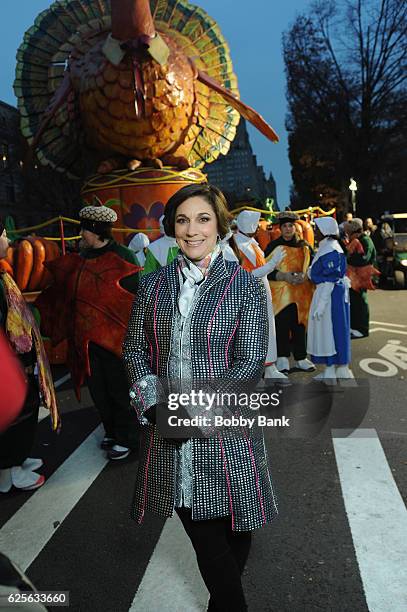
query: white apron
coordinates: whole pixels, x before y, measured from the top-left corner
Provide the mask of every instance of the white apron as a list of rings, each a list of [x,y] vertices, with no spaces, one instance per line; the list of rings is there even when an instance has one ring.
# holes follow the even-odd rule
[[[331,294],[335,283],[320,283],[317,286],[312,299],[309,316],[307,335],[307,353],[313,356],[322,357],[335,355],[336,353],[331,313],[331,295],[328,298],[323,316],[318,320],[313,317],[323,294],[327,291],[326,285],[331,285],[330,294]]]
[[[307,336],[307,353],[314,356],[321,357],[326,357],[336,355],[336,348],[334,339],[332,318],[331,313],[331,295],[335,285],[333,282],[325,282],[317,285],[311,302],[308,325]],[[321,242],[316,255],[308,271],[309,278],[311,278],[311,270],[316,261],[322,256],[334,251],[343,252],[338,242],[329,238],[325,238]],[[326,302],[326,306],[322,317],[318,320],[314,318],[318,305],[322,301]]]

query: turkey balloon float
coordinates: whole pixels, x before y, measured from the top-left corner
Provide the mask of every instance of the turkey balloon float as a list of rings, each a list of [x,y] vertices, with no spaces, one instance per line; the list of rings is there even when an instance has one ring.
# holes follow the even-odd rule
[[[34,24],[26,33],[17,55],[18,63],[14,87],[22,120],[22,131],[41,163],[67,173],[71,177],[83,177],[83,160],[93,152],[94,172],[107,173],[117,168],[135,169],[141,166],[156,168],[171,166],[179,169],[200,168],[228,151],[241,114],[272,141],[279,141],[276,133],[258,113],[238,99],[237,79],[233,72],[228,46],[215,21],[200,8],[183,0],[59,0],[37,17]]]

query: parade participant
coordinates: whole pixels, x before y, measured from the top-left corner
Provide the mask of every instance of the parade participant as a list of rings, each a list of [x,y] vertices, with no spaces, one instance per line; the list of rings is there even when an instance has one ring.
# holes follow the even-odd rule
[[[278,214],[278,220],[282,235],[270,243],[265,252],[266,258],[274,258],[276,249],[283,249],[286,255],[274,270],[268,276],[271,289],[275,315],[277,339],[277,369],[287,373],[290,369],[289,357],[292,351],[295,360],[294,368],[307,372],[315,370],[314,364],[307,359],[306,340],[306,333],[309,309],[313,292],[313,287],[306,275],[312,255],[312,249],[306,241],[300,239],[297,233],[296,222],[299,218],[296,213],[289,211]]]
[[[363,252],[355,252],[348,254],[348,265],[353,267],[355,272],[359,267],[362,276],[366,277],[366,266],[370,266],[369,271],[371,271],[376,261],[376,250],[372,240],[363,231],[363,219],[355,218],[344,224],[344,229],[347,237],[350,242],[356,239],[362,244]],[[360,338],[369,336],[369,308],[366,288],[361,288],[357,291],[351,287],[350,292],[350,306],[351,338]]]
[[[266,359],[265,378],[274,378],[284,383],[288,380],[285,374],[279,371],[275,364],[277,357],[276,333],[272,297],[268,281],[267,280],[267,274],[278,264],[282,257],[281,253],[277,254],[273,261],[268,262],[267,269],[263,268],[266,262],[263,252],[254,237],[258,228],[260,217],[260,212],[245,210],[240,212],[236,219],[237,232],[234,233],[233,238],[239,253],[240,265],[247,271],[253,273],[256,277],[261,278],[266,290],[267,298],[267,306],[269,321],[268,353]]]
[[[105,431],[105,436],[101,444],[102,449],[107,450],[109,459],[118,460],[126,458],[132,450],[138,448],[138,422],[129,404],[127,382],[121,359],[121,347],[127,326],[134,294],[137,292],[139,271],[134,253],[128,248],[115,242],[112,238],[112,225],[117,219],[116,213],[106,206],[87,206],[79,212],[81,226],[82,248],[80,254],[70,253],[46,265],[54,277],[54,283],[42,293],[36,303],[41,313],[43,331],[56,343],[66,338],[68,342],[68,362],[77,395],[80,397],[80,386],[86,381],[93,401],[100,415]]]
[[[324,371],[314,378],[329,383],[334,383],[338,379],[354,378],[349,366],[351,360],[350,343],[349,281],[346,275],[346,258],[338,240],[339,234],[339,228],[336,220],[330,217],[322,217],[315,220],[319,245],[318,251],[308,271],[308,276],[317,287],[312,299],[308,329],[307,349],[314,363],[326,365]]]
[[[177,244],[174,238],[166,235],[163,224],[164,215],[162,215],[159,220],[160,225],[160,229],[162,236],[149,244],[146,253],[146,258],[142,275],[147,274],[171,263],[176,257],[179,251]]]
[[[345,228],[344,230],[345,223],[351,221],[353,218],[353,213],[351,212],[346,212],[342,222],[340,223],[339,228],[339,234],[340,240],[343,240],[345,237]]]
[[[0,436],[0,492],[6,493],[13,487],[26,491],[37,489],[45,483],[45,477],[36,472],[42,465],[42,460],[30,458],[29,454],[32,448],[37,428],[40,401],[50,410],[53,429],[58,429],[60,423],[52,377],[41,336],[32,313],[19,289],[10,275],[5,272],[0,272],[0,326],[6,337],[9,345],[18,357],[24,371],[27,387],[27,392],[22,409],[15,419]],[[0,218],[0,259],[7,256],[8,241],[4,225]],[[7,374],[2,362],[2,379]],[[2,401],[6,400],[3,393]],[[5,357],[5,367],[8,362]]]
[[[371,238],[374,243],[374,236],[375,234],[378,230],[378,226],[374,223],[372,218],[371,217],[367,217],[364,221],[363,223],[364,233]]]
[[[166,518],[177,512],[194,547],[200,571],[211,596],[208,610],[247,610],[241,579],[251,542],[251,531],[272,521],[277,512],[262,436],[250,439],[245,432],[229,436],[221,430],[211,438],[191,438],[178,444],[160,436],[154,424],[161,410],[166,411],[160,400],[161,380],[169,377],[184,381],[194,379],[214,381],[216,386],[227,380],[236,388],[240,381],[260,381],[267,349],[268,323],[265,289],[261,283],[236,263],[225,261],[218,244],[228,230],[228,213],[225,198],[217,188],[207,184],[185,186],[170,198],[166,208],[165,231],[176,238],[180,252],[175,262],[142,279],[130,320],[123,355],[131,387],[130,395],[142,424],[142,452],[137,479],[133,515],[140,523],[146,511],[152,511]]]
[[[150,243],[150,241],[147,235],[139,231],[131,240],[128,246],[136,255],[136,264],[143,268],[145,263],[146,255],[146,250]]]
[[[17,357],[13,351],[6,337],[0,329],[0,361],[2,369],[0,380],[0,441],[2,433],[16,418],[24,404],[27,388],[22,367]],[[11,594],[19,594],[23,591],[36,591],[27,577],[18,569],[10,559],[0,552],[0,601],[6,601]],[[46,612],[46,608],[40,605],[27,604],[26,610],[41,612]],[[2,240],[0,236],[0,254],[2,251]],[[2,480],[2,470],[0,470],[0,484]],[[5,610],[4,605],[0,604],[0,609]],[[18,609],[23,609],[18,603]]]

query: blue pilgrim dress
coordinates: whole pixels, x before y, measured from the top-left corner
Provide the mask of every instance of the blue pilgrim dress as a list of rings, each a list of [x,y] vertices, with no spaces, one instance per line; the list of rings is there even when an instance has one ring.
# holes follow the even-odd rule
[[[336,240],[325,239],[320,244],[321,255],[316,257],[309,271],[310,278],[317,286],[310,308],[310,316],[308,330],[308,344],[307,349],[314,363],[328,365],[348,365],[351,360],[350,337],[350,317],[349,282],[346,276],[346,258],[341,248]],[[312,317],[321,299],[327,302],[323,317],[318,319]]]

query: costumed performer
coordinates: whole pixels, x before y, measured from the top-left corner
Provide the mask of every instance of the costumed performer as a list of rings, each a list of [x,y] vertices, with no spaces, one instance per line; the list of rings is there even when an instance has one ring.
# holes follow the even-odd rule
[[[273,378],[278,380],[283,383],[288,381],[286,375],[278,370],[275,363],[277,359],[276,332],[272,296],[266,276],[267,272],[261,271],[257,274],[255,270],[264,266],[266,262],[264,254],[254,237],[257,230],[260,218],[260,212],[245,210],[240,212],[236,219],[237,232],[232,235],[239,253],[240,259],[240,264],[245,270],[254,274],[260,278],[266,289],[269,324],[268,351],[266,358],[265,378]],[[270,263],[270,267],[279,263],[281,255],[280,252]]]
[[[343,224],[346,236],[350,242],[357,239],[360,243],[364,252],[357,252],[349,253],[347,258],[348,266],[352,266],[352,273],[360,277],[361,281],[365,280],[366,276],[371,277],[375,270],[374,266],[376,263],[376,249],[371,238],[363,232],[363,221],[359,218],[355,218]],[[350,288],[350,301],[351,335],[352,338],[360,338],[369,336],[369,306],[366,288],[360,287],[356,291],[356,283],[353,283],[354,288]]]
[[[136,264],[142,268],[144,267],[146,256],[146,250],[150,243],[150,241],[147,235],[141,232],[134,235],[130,242],[128,246],[136,255]]]
[[[56,344],[66,338],[68,342],[68,362],[77,395],[80,398],[80,387],[86,380],[92,400],[100,415],[105,431],[101,446],[111,460],[125,459],[131,451],[138,448],[138,421],[129,404],[127,380],[121,359],[121,349],[131,309],[131,305],[138,286],[139,270],[134,251],[112,240],[112,225],[117,219],[116,211],[104,206],[86,206],[79,213],[81,227],[82,249],[80,253],[71,253],[46,264],[54,279],[53,284],[43,292],[36,302],[41,314],[42,327],[46,335]]]
[[[0,326],[7,339],[9,346],[17,356],[24,372],[27,389],[23,407],[15,419],[0,436],[0,492],[6,493],[13,487],[27,491],[37,489],[44,484],[46,478],[35,471],[43,465],[43,460],[29,457],[34,441],[37,428],[39,408],[41,403],[50,410],[53,430],[58,430],[60,423],[52,376],[39,329],[28,305],[12,277],[6,272],[0,272]],[[3,223],[0,218],[0,258],[6,257],[9,243]],[[2,362],[2,382],[7,374]],[[2,394],[1,402],[5,401],[5,395]],[[2,407],[5,412],[10,406]],[[4,366],[8,365],[6,356]],[[21,380],[16,382],[21,386]]]
[[[338,240],[339,236],[339,228],[336,220],[330,217],[323,217],[315,219],[317,239],[319,243],[319,248],[309,269],[308,276],[316,285],[316,289],[312,299],[308,329],[308,337],[307,348],[314,363],[326,365],[324,371],[314,378],[334,384],[337,378],[354,378],[349,366],[351,360],[350,329],[349,280],[346,275],[346,258]]]
[[[271,242],[265,252],[267,262],[269,257],[274,258],[277,248],[284,251],[285,256],[273,271],[268,274],[274,307],[277,343],[277,367],[280,371],[289,372],[290,368],[289,358],[292,352],[294,359],[294,369],[308,372],[316,370],[314,364],[307,358],[306,337],[309,309],[313,293],[313,286],[307,278],[307,272],[313,253],[311,246],[305,241],[300,238],[296,225],[299,218],[295,212],[285,211],[278,214],[278,222],[280,226],[281,236]]]
[[[151,242],[146,251],[146,258],[142,275],[145,275],[169,264],[175,259],[179,251],[178,246],[174,238],[166,235],[163,224],[164,215],[162,215],[159,220],[161,237]]]

